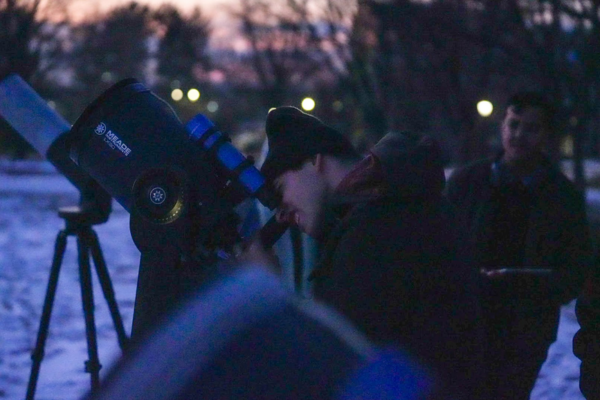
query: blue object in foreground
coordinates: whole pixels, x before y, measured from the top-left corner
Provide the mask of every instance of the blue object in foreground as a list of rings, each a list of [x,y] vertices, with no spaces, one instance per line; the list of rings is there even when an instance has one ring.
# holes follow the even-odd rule
[[[94,399],[135,399],[158,400],[209,399],[274,399],[321,399],[344,400],[368,399],[413,400],[426,398],[429,382],[422,370],[400,352],[378,350],[336,312],[318,303],[300,302],[282,287],[280,278],[261,266],[242,265],[239,269],[223,277],[196,295],[158,330],[113,369]]]

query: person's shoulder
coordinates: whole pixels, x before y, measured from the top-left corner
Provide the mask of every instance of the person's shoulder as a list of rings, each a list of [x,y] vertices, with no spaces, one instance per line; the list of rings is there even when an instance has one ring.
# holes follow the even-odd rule
[[[450,213],[454,216],[452,207],[444,196],[433,196],[427,197],[406,199],[394,197],[383,197],[367,202],[356,207],[352,210],[345,221],[348,230],[357,229],[361,232],[369,231],[377,235],[383,232],[414,232],[424,230],[423,224],[427,224],[434,220],[445,220],[449,218],[447,214]]]

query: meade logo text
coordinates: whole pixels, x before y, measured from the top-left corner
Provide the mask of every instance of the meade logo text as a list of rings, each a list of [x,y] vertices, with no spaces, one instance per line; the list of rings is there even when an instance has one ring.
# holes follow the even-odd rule
[[[93,132],[100,136],[104,135],[104,142],[108,144],[112,149],[117,149],[126,156],[127,156],[131,153],[131,149],[110,129],[107,130],[107,126],[104,122],[100,122]]]

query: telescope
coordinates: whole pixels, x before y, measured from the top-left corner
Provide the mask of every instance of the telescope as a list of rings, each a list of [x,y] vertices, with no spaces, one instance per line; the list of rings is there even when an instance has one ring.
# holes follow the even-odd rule
[[[136,337],[162,318],[184,295],[200,286],[218,271],[219,263],[233,253],[236,245],[242,240],[237,230],[240,220],[234,208],[247,198],[255,198],[271,210],[278,206],[264,177],[229,141],[228,137],[219,131],[209,119],[200,113],[184,125],[170,106],[135,79],[129,78],[115,84],[91,103],[77,120],[71,130],[72,140],[70,148],[71,159],[94,179],[130,213],[130,227],[132,238],[141,253],[132,335]],[[287,226],[278,224],[273,220],[260,231],[270,246],[281,235]]]
[[[219,271],[220,263],[234,253],[243,240],[238,231],[240,218],[235,211],[236,206],[248,199],[256,199],[272,211],[277,206],[277,202],[262,174],[230,142],[228,136],[219,131],[207,117],[200,113],[184,125],[171,107],[137,80],[129,78],[116,83],[88,105],[71,127],[42,101],[32,101],[33,96],[14,97],[15,89],[26,84],[15,75],[6,79],[11,93],[5,95],[15,104],[10,120],[20,121],[14,129],[50,160],[82,192],[82,205],[95,202],[107,218],[106,202],[113,198],[129,212],[131,237],[141,254],[132,331],[133,340],[161,321],[165,314],[191,291],[200,286]],[[267,248],[275,243],[287,228],[286,224],[278,224],[274,217],[258,232]],[[0,113],[7,119],[4,111],[0,109]]]

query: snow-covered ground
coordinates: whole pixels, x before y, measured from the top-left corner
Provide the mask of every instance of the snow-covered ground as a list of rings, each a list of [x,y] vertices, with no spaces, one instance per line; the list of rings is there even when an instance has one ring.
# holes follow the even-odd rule
[[[0,164],[0,399],[24,399],[31,367],[30,353],[34,347],[57,233],[64,227],[64,221],[57,216],[58,208],[77,204],[78,194],[65,178],[57,174],[47,164]],[[84,372],[84,363],[88,358],[78,276],[75,239],[71,236],[68,243],[59,281],[46,347],[46,354],[41,366],[36,398],[40,400],[67,400],[80,398],[89,388],[89,374]],[[140,253],[132,242],[128,227],[129,219],[128,213],[115,203],[109,222],[95,227],[107,263],[126,330],[130,331]],[[572,353],[571,339],[578,327],[573,310],[573,303],[562,309],[558,339],[551,349],[532,395],[531,399],[570,400],[582,399],[578,386],[579,363]],[[116,361],[120,353],[115,333],[105,300],[94,275],[94,299],[100,361],[104,372]]]
[[[30,353],[35,344],[57,233],[64,228],[64,221],[56,214],[59,207],[78,204],[78,192],[59,174],[34,174],[30,175],[0,175],[0,398],[24,400],[31,367]],[[87,359],[87,349],[77,264],[77,247],[75,238],[70,236],[62,266],[47,340],[36,393],[36,399],[79,399],[90,386],[89,374],[84,372],[84,363]],[[116,296],[127,332],[130,332],[139,262],[139,252],[131,240],[128,226],[129,214],[116,204],[108,222],[95,227],[112,280]],[[100,361],[103,365],[102,373],[119,357],[119,347],[108,309],[94,272],[94,287],[95,313]]]

